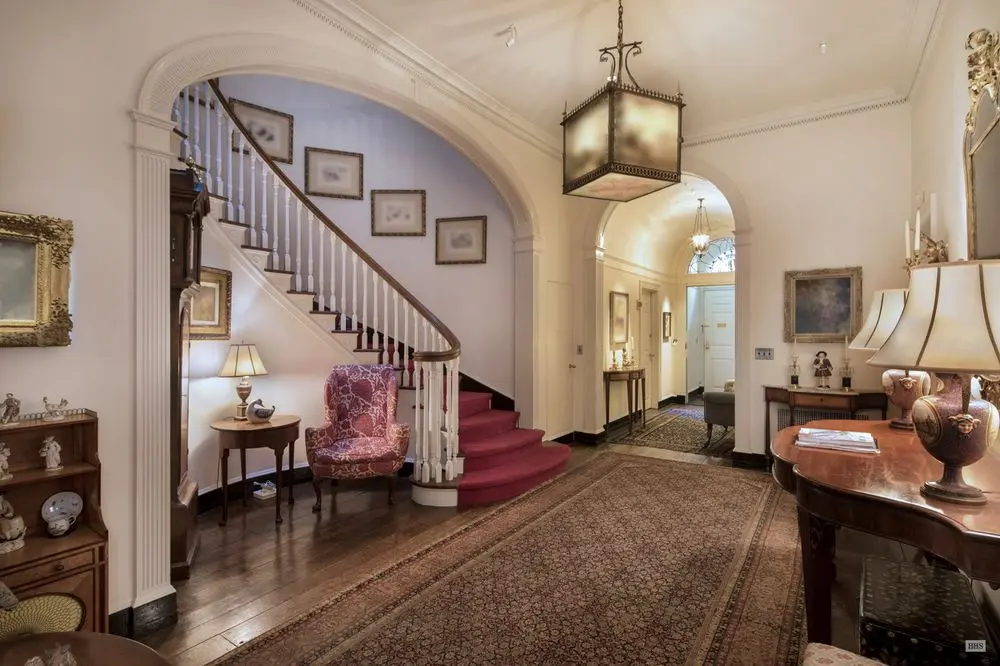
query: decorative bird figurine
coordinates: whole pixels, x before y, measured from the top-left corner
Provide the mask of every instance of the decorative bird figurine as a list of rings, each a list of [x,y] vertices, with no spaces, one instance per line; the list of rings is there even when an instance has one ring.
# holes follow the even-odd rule
[[[257,399],[248,405],[247,410],[247,419],[252,423],[267,423],[276,410],[275,405],[270,408],[265,408],[261,399]]]

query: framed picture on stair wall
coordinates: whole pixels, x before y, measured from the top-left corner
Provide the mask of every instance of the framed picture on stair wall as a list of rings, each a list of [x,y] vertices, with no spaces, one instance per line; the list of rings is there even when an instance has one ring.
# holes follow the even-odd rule
[[[487,234],[487,217],[483,216],[466,217],[440,218],[436,220],[436,240],[435,263],[439,265],[456,264],[479,264],[486,263]]]
[[[371,236],[426,236],[426,190],[371,190]]]
[[[213,340],[229,340],[231,330],[232,273],[228,270],[202,266],[201,271],[200,288],[191,301],[190,320],[190,339]]]
[[[266,155],[276,162],[291,164],[293,160],[293,115],[240,100],[231,98],[230,101],[235,115],[257,142]],[[239,150],[241,136],[239,130],[234,130],[232,143],[235,152]]]
[[[628,293],[611,291],[610,294],[610,303],[609,307],[610,317],[610,341],[612,345],[624,344],[628,343],[629,305],[629,297]]]
[[[305,190],[307,195],[359,200],[363,199],[363,154],[343,151],[310,147],[305,147]]]

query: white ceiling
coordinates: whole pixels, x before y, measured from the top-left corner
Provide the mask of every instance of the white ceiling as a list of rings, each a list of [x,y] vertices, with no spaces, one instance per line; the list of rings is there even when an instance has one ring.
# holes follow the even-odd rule
[[[689,243],[699,198],[703,198],[709,220],[710,234],[713,238],[732,235],[734,228],[734,218],[730,205],[720,190],[708,180],[684,173],[681,183],[629,202],[617,205],[608,220],[604,232],[604,246],[609,253],[623,259],[665,272],[670,272],[674,267],[669,265],[682,245]]]
[[[698,3],[679,0],[625,0],[625,41],[643,41],[643,53],[630,60],[632,72],[640,86],[672,94],[679,84],[686,100],[684,135],[688,138],[852,105],[908,96],[940,0],[710,0]],[[561,136],[559,124],[565,102],[572,108],[599,88],[608,77],[608,66],[599,62],[597,49],[615,44],[617,36],[617,0],[354,0],[354,3],[448,68],[554,136]],[[495,35],[512,23],[518,28],[514,47],[504,47],[505,36]],[[829,44],[826,55],[820,54],[820,41]]]

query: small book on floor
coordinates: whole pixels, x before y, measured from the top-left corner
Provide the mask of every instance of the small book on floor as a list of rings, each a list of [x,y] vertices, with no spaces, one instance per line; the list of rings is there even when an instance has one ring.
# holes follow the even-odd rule
[[[877,441],[870,433],[811,428],[801,428],[797,436],[796,445],[805,448],[813,448],[855,452],[878,453]]]

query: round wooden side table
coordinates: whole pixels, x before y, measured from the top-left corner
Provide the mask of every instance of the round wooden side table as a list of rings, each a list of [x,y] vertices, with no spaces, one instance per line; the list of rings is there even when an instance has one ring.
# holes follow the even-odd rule
[[[228,465],[229,451],[236,448],[240,451],[243,491],[243,506],[247,505],[248,489],[246,475],[246,449],[257,448],[270,448],[274,451],[276,475],[275,520],[277,524],[284,522],[281,515],[282,459],[285,447],[289,447],[288,468],[289,477],[292,478],[294,461],[294,445],[299,436],[300,417],[292,415],[274,415],[267,423],[252,423],[246,420],[226,419],[213,422],[210,426],[219,432],[219,446],[222,471],[222,491],[223,497],[221,527],[226,525],[228,514]],[[290,485],[288,495],[288,503],[293,504],[295,499]]]
[[[106,666],[112,664],[135,666],[170,666],[171,662],[147,646],[131,639],[109,634],[86,632],[66,632],[64,633],[46,633],[25,635],[0,642],[0,666],[23,666],[33,657],[39,657],[45,662],[47,652],[54,650],[59,646],[68,648],[78,666]]]

